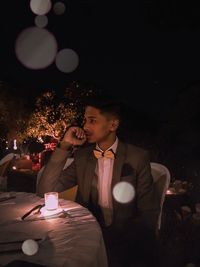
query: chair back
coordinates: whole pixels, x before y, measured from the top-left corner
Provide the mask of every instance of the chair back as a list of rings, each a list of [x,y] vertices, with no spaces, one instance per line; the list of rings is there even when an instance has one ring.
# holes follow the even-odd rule
[[[0,166],[0,176],[3,177],[7,176],[7,174],[13,162],[12,160],[9,160],[5,162],[1,165]]]
[[[151,167],[151,171],[153,178],[154,182],[154,186],[157,196],[158,200],[160,204],[160,211],[158,219],[158,230],[160,230],[161,226],[162,211],[163,205],[165,198],[166,192],[169,186],[170,182],[171,176],[170,172],[167,167],[162,164],[154,162],[152,162],[150,163]]]
[[[7,177],[8,173],[10,170],[12,166],[13,162],[12,158],[11,160],[7,160],[7,161],[0,165],[0,191],[7,191]]]
[[[5,163],[13,159],[15,155],[14,153],[10,153],[6,155],[0,160],[0,166],[1,166]]]

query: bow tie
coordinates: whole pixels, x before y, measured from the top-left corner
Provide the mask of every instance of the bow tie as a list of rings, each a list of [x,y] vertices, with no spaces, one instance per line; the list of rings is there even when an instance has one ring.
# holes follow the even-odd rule
[[[116,156],[112,149],[111,149],[107,151],[103,152],[97,149],[94,149],[93,152],[96,158],[98,159],[104,157],[114,159],[116,158]]]

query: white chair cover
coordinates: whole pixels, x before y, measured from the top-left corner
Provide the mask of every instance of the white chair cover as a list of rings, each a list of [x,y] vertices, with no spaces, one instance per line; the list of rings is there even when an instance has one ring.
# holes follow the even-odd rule
[[[171,175],[167,167],[162,164],[153,162],[150,163],[151,167],[151,171],[153,178],[155,186],[159,201],[160,201],[160,212],[158,220],[158,228],[160,231],[161,225],[162,209],[165,197],[165,195],[170,183]]]
[[[0,162],[0,166],[4,164],[4,163],[13,159],[15,155],[14,153],[10,153],[8,154],[1,159]]]

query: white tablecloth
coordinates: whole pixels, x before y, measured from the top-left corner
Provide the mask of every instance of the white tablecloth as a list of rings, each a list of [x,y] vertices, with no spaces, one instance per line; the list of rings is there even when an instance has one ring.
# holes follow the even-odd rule
[[[15,192],[16,198],[8,200],[9,201],[0,202],[0,242],[42,238],[42,241],[39,241],[39,250],[35,255],[29,256],[20,251],[13,253],[1,252],[8,248],[12,249],[13,247],[20,248],[22,244],[14,244],[4,245],[0,244],[0,264],[4,265],[14,260],[23,260],[40,264],[52,267],[78,267],[82,266],[87,267],[107,267],[107,258],[101,230],[95,219],[89,211],[75,202],[64,200],[59,200],[60,206],[67,212],[67,216],[63,218],[58,218],[38,220],[36,215],[28,217],[22,222],[21,218],[24,214],[33,207],[39,204],[44,204],[44,199],[39,198],[35,194]],[[0,198],[4,196],[7,193],[0,194]]]

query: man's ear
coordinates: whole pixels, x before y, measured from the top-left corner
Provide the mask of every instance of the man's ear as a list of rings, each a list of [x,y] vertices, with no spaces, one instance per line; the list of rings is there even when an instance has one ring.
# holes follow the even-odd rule
[[[112,131],[116,131],[119,126],[119,119],[112,119],[111,124],[110,130]]]

